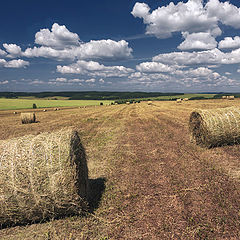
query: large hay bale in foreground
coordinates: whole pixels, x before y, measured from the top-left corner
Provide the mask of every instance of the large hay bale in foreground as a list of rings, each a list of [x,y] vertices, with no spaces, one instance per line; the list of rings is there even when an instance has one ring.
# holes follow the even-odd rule
[[[31,135],[13,139],[0,141],[0,226],[3,225],[41,221],[46,219],[59,217],[81,213],[87,204],[83,200],[87,198],[88,184],[88,172],[85,154],[84,150],[77,132],[70,129],[66,129],[61,131],[53,133],[43,133],[35,136]]]
[[[21,120],[22,124],[25,124],[32,123],[36,122],[36,117],[35,113],[21,113]]]
[[[193,139],[197,144],[208,147],[212,147],[231,144],[235,144],[240,143],[240,108],[230,107],[228,108],[222,108],[206,110],[196,110],[191,113],[189,123],[189,128]]]

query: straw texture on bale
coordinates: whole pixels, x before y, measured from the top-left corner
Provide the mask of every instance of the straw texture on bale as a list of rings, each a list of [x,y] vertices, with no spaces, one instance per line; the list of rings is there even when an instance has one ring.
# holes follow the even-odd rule
[[[191,134],[192,139],[198,144],[207,147],[214,147],[223,145],[236,144],[240,143],[240,108],[231,107],[227,108],[223,108],[204,110],[196,110],[191,113],[189,123],[189,127]]]
[[[22,124],[25,124],[32,123],[36,122],[36,117],[35,113],[21,113],[21,120]]]
[[[66,129],[53,133],[42,133],[35,136],[31,135],[13,139],[0,141],[0,227],[11,224],[32,222],[75,214],[80,214],[85,208],[88,189],[88,170],[84,150],[77,132],[71,129]]]

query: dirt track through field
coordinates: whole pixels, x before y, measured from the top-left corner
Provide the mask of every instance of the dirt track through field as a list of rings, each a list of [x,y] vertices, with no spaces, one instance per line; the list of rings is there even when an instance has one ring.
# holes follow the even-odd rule
[[[36,239],[240,239],[240,182],[238,176],[232,177],[233,167],[240,168],[238,161],[240,154],[240,146],[229,146],[213,149],[202,149],[189,141],[188,124],[188,117],[193,108],[192,103],[176,107],[173,103],[159,103],[149,106],[145,103],[83,110],[68,110],[61,112],[61,122],[56,118],[45,118],[46,115],[40,115],[40,125],[33,125],[28,131],[33,133],[40,131],[57,129],[71,125],[76,127],[80,130],[89,160],[90,178],[106,178],[106,190],[98,207],[89,217],[66,220],[51,221],[51,227],[46,223],[40,226],[36,224],[28,227],[14,227],[15,234],[9,229],[1,229],[2,239],[26,239],[31,239],[34,235]],[[25,127],[19,125],[14,132],[8,130],[2,138],[21,135]],[[212,103],[204,102],[206,108],[211,107]],[[50,233],[50,238],[44,238],[46,232]],[[58,116],[53,111],[52,116]],[[43,124],[48,121],[47,127]],[[230,158],[233,163],[229,165]]]

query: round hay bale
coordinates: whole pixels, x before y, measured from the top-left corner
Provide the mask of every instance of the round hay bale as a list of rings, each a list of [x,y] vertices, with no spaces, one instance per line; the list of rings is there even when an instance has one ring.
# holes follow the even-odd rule
[[[13,114],[17,114],[17,112],[13,112]]]
[[[227,96],[222,96],[222,99],[227,99]]]
[[[190,129],[192,139],[198,144],[207,147],[214,147],[223,145],[236,144],[240,143],[240,108],[230,107],[228,108],[222,108],[206,110],[196,110],[191,113],[189,123],[189,131]]]
[[[235,97],[233,96],[228,96],[228,100],[234,100]]]
[[[184,98],[183,101],[189,101],[189,98]]]
[[[176,101],[177,103],[181,103],[182,101],[182,99],[177,99]]]
[[[148,101],[148,105],[152,105],[152,101]]]
[[[36,117],[35,113],[21,113],[21,120],[22,124],[35,123],[36,121]]]
[[[38,135],[31,135],[13,139],[0,141],[0,226],[19,223],[26,223],[39,221],[81,213],[85,210],[88,187],[88,171],[85,152],[77,132],[71,129],[66,129],[53,133],[42,133]]]
[[[130,105],[130,102],[126,102],[127,105]]]
[[[46,112],[48,110],[44,109],[43,112]]]

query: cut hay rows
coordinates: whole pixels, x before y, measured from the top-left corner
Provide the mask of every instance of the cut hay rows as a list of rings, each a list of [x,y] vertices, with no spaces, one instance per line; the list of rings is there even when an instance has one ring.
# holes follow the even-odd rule
[[[87,196],[88,178],[88,172],[84,149],[81,144],[80,139],[77,132],[71,129],[67,129],[52,133],[43,133],[35,136],[31,135],[13,139],[0,141],[0,226],[3,225],[41,221],[46,219],[81,213],[83,209],[86,205],[84,200]]]
[[[25,124],[32,123],[36,122],[36,117],[35,113],[21,113],[21,120],[22,124]]]
[[[235,144],[240,143],[240,108],[231,107],[227,108],[222,108],[207,110],[196,110],[191,113],[189,123],[189,127],[191,134],[192,138],[197,144],[208,147],[212,147],[230,144]]]

